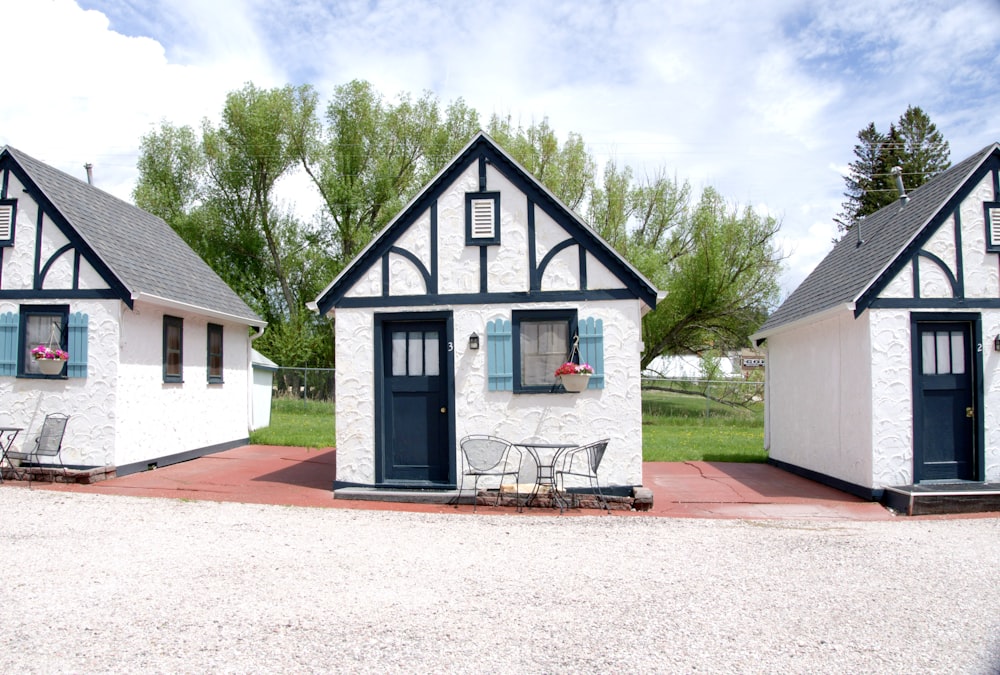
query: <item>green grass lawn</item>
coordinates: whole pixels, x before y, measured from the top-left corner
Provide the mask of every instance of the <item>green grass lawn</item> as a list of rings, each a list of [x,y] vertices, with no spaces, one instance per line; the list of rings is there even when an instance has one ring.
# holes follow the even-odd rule
[[[253,444],[322,448],[335,446],[335,425],[334,404],[330,402],[282,398],[272,399],[270,426],[251,432],[250,439]]]
[[[763,446],[763,405],[750,410],[709,403],[702,397],[647,390],[643,392],[643,461],[685,461],[698,460],[713,461],[766,462],[767,454]]]
[[[750,411],[707,402],[703,397],[644,390],[643,395],[643,461],[688,461],[693,460],[751,462],[762,462],[768,458],[763,445],[763,419],[762,406]],[[331,402],[275,398],[272,404],[270,427],[251,432],[251,442],[257,444],[322,448],[335,446],[335,424],[334,407]]]

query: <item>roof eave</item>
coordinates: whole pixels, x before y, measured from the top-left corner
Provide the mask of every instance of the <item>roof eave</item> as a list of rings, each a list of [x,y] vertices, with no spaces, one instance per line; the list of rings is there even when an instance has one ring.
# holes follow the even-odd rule
[[[822,311],[814,313],[786,323],[779,324],[770,328],[762,329],[755,333],[749,336],[751,341],[758,344],[764,340],[775,335],[796,329],[802,326],[822,321],[846,312],[853,314],[856,306],[854,302],[847,302],[845,303],[839,303]]]
[[[158,296],[146,293],[141,292],[132,294],[132,300],[164,308],[193,313],[221,320],[255,327],[263,330],[268,324],[260,318],[234,314]]]

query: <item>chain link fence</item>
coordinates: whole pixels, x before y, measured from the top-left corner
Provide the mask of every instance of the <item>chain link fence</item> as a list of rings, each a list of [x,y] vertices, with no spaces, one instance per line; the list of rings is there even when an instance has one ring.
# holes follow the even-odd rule
[[[324,401],[333,402],[335,398],[335,368],[285,367],[279,367],[273,377],[273,392],[274,398]]]

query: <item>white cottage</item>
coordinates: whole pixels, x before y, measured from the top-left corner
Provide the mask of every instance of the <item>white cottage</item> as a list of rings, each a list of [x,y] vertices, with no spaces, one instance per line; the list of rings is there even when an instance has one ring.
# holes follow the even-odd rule
[[[611,438],[598,476],[611,493],[625,494],[643,481],[640,382],[641,318],[657,301],[657,290],[592,230],[484,134],[479,133],[315,300],[319,312],[336,318],[337,487],[414,488],[455,488],[461,479],[459,439],[469,434],[492,434],[509,439],[575,443]],[[556,383],[555,367],[571,358],[591,363],[597,371],[584,392],[571,394]]]
[[[28,447],[47,413],[70,414],[61,457],[67,466],[82,468],[113,466],[122,475],[246,444],[251,412],[250,327],[261,332],[265,323],[196,255],[164,221],[8,146],[0,152],[0,425],[25,428],[14,447]],[[44,375],[29,353],[34,346],[52,343],[69,352],[69,362],[60,374]]]
[[[884,492],[936,483],[1000,483],[1000,146],[993,144],[950,168],[897,202],[864,219],[857,230],[844,237],[753,337],[766,343],[766,444],[773,463],[871,499],[887,498]]]

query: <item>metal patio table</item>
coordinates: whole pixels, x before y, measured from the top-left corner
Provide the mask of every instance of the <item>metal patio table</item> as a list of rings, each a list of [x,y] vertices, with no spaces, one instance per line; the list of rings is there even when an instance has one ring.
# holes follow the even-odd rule
[[[529,505],[537,495],[540,488],[546,488],[550,490],[553,497],[553,506],[559,506],[561,514],[568,504],[561,498],[556,488],[555,473],[560,456],[565,450],[578,447],[577,443],[555,443],[527,441],[521,441],[513,445],[527,450],[536,465],[536,473],[535,482],[531,492],[524,505]],[[543,453],[547,459],[543,461]]]
[[[0,427],[0,483],[3,483],[3,466],[9,466],[16,480],[21,480],[21,474],[14,465],[9,456],[14,441],[23,428],[17,427]]]

